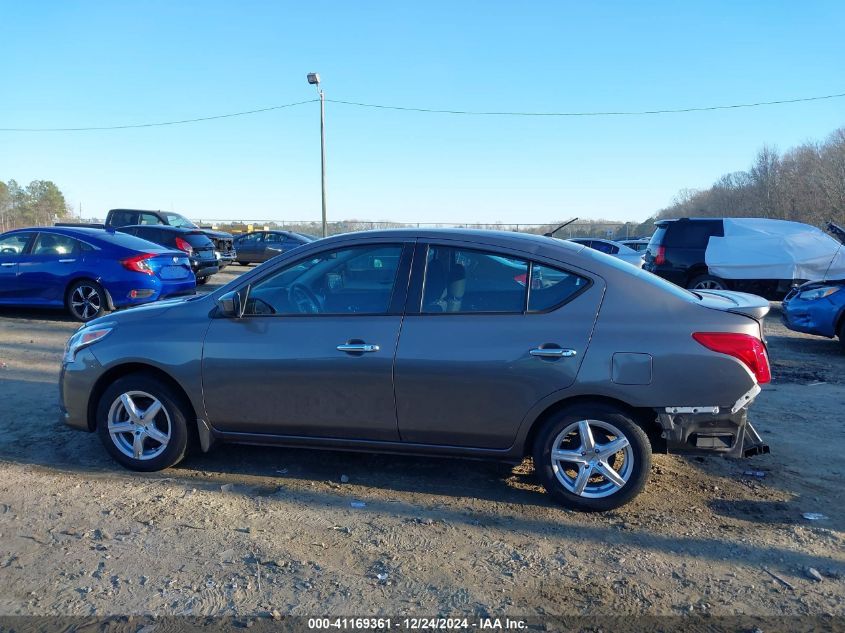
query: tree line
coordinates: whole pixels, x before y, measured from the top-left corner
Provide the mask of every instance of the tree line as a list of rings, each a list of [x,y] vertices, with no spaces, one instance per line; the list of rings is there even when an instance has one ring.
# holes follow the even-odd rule
[[[63,219],[71,214],[70,210],[64,196],[56,184],[51,181],[43,180],[34,180],[29,185],[23,186],[12,179],[7,182],[0,181],[0,232],[19,227],[30,226],[50,226],[57,220]]]
[[[643,223],[580,220],[569,227],[561,236],[595,236],[623,239],[627,236],[647,236],[652,233],[656,219],[686,217],[763,217],[797,221],[823,227],[827,221],[845,222],[845,128],[839,128],[821,142],[808,142],[781,153],[774,147],[766,146],[759,150],[749,169],[725,174],[707,189],[682,189],[671,203]],[[72,214],[62,192],[52,181],[35,180],[25,187],[10,179],[7,183],[0,181],[0,231],[23,226],[49,225]],[[389,228],[415,225],[385,221],[378,223],[349,220],[331,223],[330,233],[379,228]],[[490,225],[488,227],[541,233],[553,228],[553,224],[548,226]],[[319,234],[319,223],[285,223],[287,229]]]
[[[672,203],[637,229],[644,233],[650,233],[655,219],[686,217],[762,217],[796,221],[823,227],[829,221],[845,220],[845,128],[839,128],[821,142],[807,142],[781,153],[775,147],[765,146],[760,149],[748,170],[725,174],[710,187],[702,190],[688,189],[681,190]]]

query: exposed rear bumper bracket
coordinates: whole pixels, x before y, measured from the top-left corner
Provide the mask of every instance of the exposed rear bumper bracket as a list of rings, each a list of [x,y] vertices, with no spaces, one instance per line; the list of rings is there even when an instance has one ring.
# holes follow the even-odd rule
[[[768,447],[747,419],[747,409],[743,408],[732,414],[726,408],[718,413],[704,413],[698,408],[698,413],[658,413],[658,420],[663,428],[662,436],[669,452],[678,453],[715,453],[735,458],[748,457],[755,455],[770,453]]]
[[[751,403],[762,390],[759,384],[755,384],[751,389],[740,397],[731,409],[733,415],[745,407],[749,406]]]

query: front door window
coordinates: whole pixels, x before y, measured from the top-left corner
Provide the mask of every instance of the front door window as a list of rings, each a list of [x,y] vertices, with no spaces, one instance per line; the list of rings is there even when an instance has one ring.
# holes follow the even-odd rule
[[[291,264],[258,282],[250,289],[244,316],[293,315],[345,315],[349,314],[368,315],[385,314],[389,311],[402,245],[372,245],[344,248],[326,252]]]

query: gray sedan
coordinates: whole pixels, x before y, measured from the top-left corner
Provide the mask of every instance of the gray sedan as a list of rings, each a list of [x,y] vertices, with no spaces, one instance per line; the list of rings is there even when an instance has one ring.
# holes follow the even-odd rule
[[[691,293],[590,248],[550,238],[510,233],[457,230],[398,230],[339,235],[303,246],[245,274],[211,294],[155,304],[110,315],[88,323],[69,340],[61,372],[62,416],[70,426],[97,433],[113,458],[131,470],[154,471],[178,464],[194,440],[206,452],[216,443],[227,442],[485,458],[514,462],[532,456],[538,477],[551,495],[566,506],[589,510],[614,509],[636,496],[646,484],[652,451],[712,452],[737,457],[769,451],[745,417],[748,407],[771,376],[760,324],[769,304],[755,296],[726,292]]]

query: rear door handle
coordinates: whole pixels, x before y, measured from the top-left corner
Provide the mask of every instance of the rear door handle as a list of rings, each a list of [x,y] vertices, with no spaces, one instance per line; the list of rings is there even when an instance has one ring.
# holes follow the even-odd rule
[[[16,265],[16,262],[9,262],[5,263],[0,263],[0,267],[11,267]]]
[[[573,349],[551,348],[536,348],[529,351],[530,355],[535,357],[550,358],[571,357],[576,356],[577,352]]]
[[[76,261],[76,259],[61,259],[60,258],[59,263],[72,263]]]
[[[337,346],[337,350],[348,353],[368,353],[380,351],[380,345],[360,343],[345,343]]]

